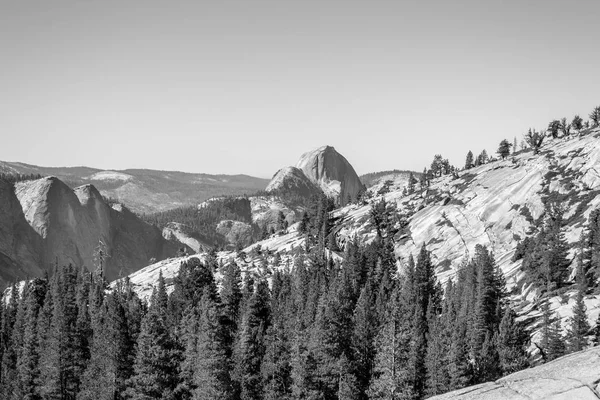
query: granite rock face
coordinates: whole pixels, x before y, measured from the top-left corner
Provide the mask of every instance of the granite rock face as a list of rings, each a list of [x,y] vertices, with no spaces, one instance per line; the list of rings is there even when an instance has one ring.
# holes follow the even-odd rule
[[[73,190],[54,176],[37,180],[18,182],[14,186],[0,181],[0,196],[2,200],[0,210],[0,277],[2,285],[12,280],[40,276],[46,271],[50,271],[54,264],[84,266],[91,270],[94,266],[94,253],[100,242],[104,243],[108,256],[105,265],[106,279],[112,279],[135,271],[147,265],[151,259],[160,259],[176,254],[178,245],[164,239],[157,228],[144,222],[126,208],[117,203],[111,206],[105,202],[98,190],[93,185],[84,185]]]
[[[224,236],[229,244],[236,246],[240,245],[244,247],[248,245],[252,242],[253,229],[252,225],[244,222],[231,220],[223,220],[218,223],[216,228],[216,232]]]
[[[296,165],[297,168],[302,170],[309,179],[320,187],[327,196],[341,199],[342,203],[346,203],[347,198],[355,199],[358,193],[365,188],[352,165],[348,162],[346,158],[339,153],[331,146],[324,146],[315,150],[303,154]]]
[[[321,193],[321,189],[307,177],[301,169],[294,167],[286,167],[281,169],[276,173],[267,187],[265,191],[272,193],[281,193],[292,194],[307,198],[309,198],[313,195]]]
[[[25,276],[37,276],[42,274],[42,270],[40,267],[40,256],[39,251],[42,242],[40,237],[26,221],[20,203],[14,192],[13,185],[1,180],[0,181],[0,281],[5,282],[13,282]]]
[[[532,400],[536,399],[555,400],[595,400],[600,399],[600,347],[595,347],[584,351],[568,355],[543,365],[517,372],[495,381],[461,389],[431,398],[437,400],[448,400],[452,399],[461,400]]]

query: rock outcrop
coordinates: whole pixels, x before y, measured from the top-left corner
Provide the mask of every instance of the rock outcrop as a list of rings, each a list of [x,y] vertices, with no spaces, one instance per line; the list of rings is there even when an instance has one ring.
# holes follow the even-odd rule
[[[216,230],[220,235],[224,236],[229,244],[236,247],[240,246],[244,247],[250,244],[252,241],[254,229],[250,224],[244,222],[232,220],[222,220],[217,225]]]
[[[108,254],[104,271],[108,280],[130,273],[147,265],[151,259],[160,259],[176,254],[177,245],[164,239],[158,229],[144,222],[126,208],[118,204],[109,207],[95,187],[87,185],[72,189],[54,176],[36,180],[19,182],[13,186],[0,181],[0,194],[2,201],[0,208],[0,275],[3,285],[11,280],[39,276],[45,271],[50,271],[54,264],[72,264],[94,269],[94,252],[101,241],[104,245]]]
[[[351,164],[331,146],[324,146],[315,150],[303,154],[296,165],[297,168],[302,170],[307,177],[321,188],[326,195],[340,199],[342,203],[346,203],[348,198],[355,199],[358,194],[364,187]]]
[[[600,346],[580,352],[571,354],[540,366],[520,371],[495,381],[465,388],[430,398],[437,400],[528,400],[532,399],[557,400],[600,400]]]
[[[20,203],[14,192],[13,184],[0,180],[0,282],[13,282],[28,276],[38,276],[42,274],[41,263],[39,251],[42,242],[40,237],[26,221]]]
[[[194,252],[199,253],[203,251],[206,251],[212,247],[211,245],[195,236],[191,228],[184,224],[174,222],[170,222],[162,229],[162,237],[171,242],[184,244],[193,250]]]
[[[301,169],[294,167],[286,167],[281,169],[276,173],[265,190],[270,193],[282,193],[291,194],[307,198],[309,198],[313,195],[321,193],[321,189],[307,177]]]

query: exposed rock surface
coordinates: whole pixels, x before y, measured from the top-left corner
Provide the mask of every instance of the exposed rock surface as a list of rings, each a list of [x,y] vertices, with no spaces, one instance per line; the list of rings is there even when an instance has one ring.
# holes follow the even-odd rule
[[[546,364],[509,375],[495,382],[491,382],[469,387],[452,392],[429,398],[437,400],[532,400],[536,399],[553,400],[595,400],[600,399],[600,347],[596,347],[584,351],[568,355]]]
[[[253,231],[253,227],[249,224],[240,221],[228,220],[224,220],[219,222],[216,228],[217,233],[223,235],[227,240],[229,244],[236,246],[240,246],[244,247],[252,242]]]
[[[298,220],[299,220],[304,210],[303,207],[290,204],[286,204],[277,196],[255,196],[250,198],[252,213],[252,221],[261,227],[266,227],[268,231],[272,227],[276,229],[280,212],[284,214],[285,218],[289,225],[291,225]]]
[[[194,236],[191,230],[187,225],[174,222],[170,222],[164,229],[163,227],[162,235],[166,240],[184,244],[197,253],[208,250],[213,246],[195,237]]]
[[[41,247],[41,238],[26,221],[20,203],[14,192],[13,185],[1,180],[0,181],[0,282],[12,282],[27,276],[38,276],[42,273],[39,250]]]
[[[297,168],[301,169],[310,180],[321,188],[326,195],[333,197],[340,198],[343,204],[348,198],[355,199],[357,195],[364,187],[351,164],[331,146],[324,146],[315,150],[303,154],[296,165]]]
[[[532,150],[523,151],[505,160],[492,162],[460,173],[460,179],[454,179],[449,175],[433,180],[430,187],[405,197],[400,190],[392,191],[384,196],[387,202],[395,204],[400,212],[405,212],[409,217],[409,227],[396,236],[396,254],[405,261],[409,254],[415,254],[424,243],[431,252],[433,259],[438,266],[438,277],[443,280],[454,275],[464,258],[472,256],[476,244],[486,245],[493,251],[510,287],[518,283],[522,276],[519,272],[521,261],[511,262],[518,240],[528,236],[534,222],[544,211],[543,198],[555,192],[565,194],[568,199],[565,203],[566,238],[569,243],[574,243],[578,240],[591,211],[600,205],[600,130],[594,130],[584,136],[568,139],[548,140],[538,155],[533,154]],[[364,241],[371,241],[376,235],[369,219],[369,213],[372,203],[380,200],[382,196],[376,196],[367,204],[359,206],[353,205],[337,210],[336,215],[340,220],[338,238],[341,243],[355,236]]]
[[[321,189],[307,177],[301,169],[294,167],[286,167],[279,170],[274,176],[266,189],[267,192],[271,192],[288,193],[307,198],[320,193]]]
[[[376,175],[371,179],[365,179],[365,177],[361,177],[361,181],[366,185],[368,191],[374,194],[378,194],[381,189],[389,182],[390,186],[388,187],[389,191],[403,191],[405,187],[408,187],[410,172],[402,171],[389,171],[391,172],[384,173],[368,174],[371,175]],[[421,175],[413,172],[413,176],[417,179]]]
[[[165,240],[158,229],[142,221],[132,212],[117,203],[112,207],[105,203],[99,192],[91,185],[82,186],[73,190],[57,178],[50,177],[31,181],[19,182],[12,186],[0,181],[0,195],[3,199],[0,209],[0,249],[2,262],[0,276],[4,285],[8,280],[39,276],[45,271],[49,271],[54,263],[93,267],[95,250],[101,241],[106,247],[108,258],[105,263],[105,273],[109,280],[132,272],[148,264],[151,259],[161,259],[176,253],[177,246]]]

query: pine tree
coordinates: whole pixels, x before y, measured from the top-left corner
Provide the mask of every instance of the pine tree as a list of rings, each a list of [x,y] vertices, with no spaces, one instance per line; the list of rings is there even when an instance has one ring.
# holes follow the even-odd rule
[[[414,193],[415,190],[415,186],[418,182],[413,173],[411,172],[409,173],[408,184],[408,194],[410,194]]]
[[[534,128],[534,130],[529,129],[528,133],[526,134],[525,139],[528,145],[533,149],[534,153],[534,154],[538,154],[541,147],[543,143],[545,136],[545,132],[537,132]]]
[[[600,124],[600,106],[596,107],[595,107],[593,111],[590,113],[589,117],[592,122],[593,127],[598,127]]]
[[[200,301],[199,307],[199,318],[198,322],[196,347],[193,377],[193,400],[225,400],[229,398],[230,379],[229,368],[225,348],[222,341],[218,310],[216,305],[212,299],[212,292],[206,287],[204,293]]]
[[[579,115],[575,115],[571,123],[571,125],[575,130],[579,131],[583,129],[583,120]]]
[[[547,353],[548,361],[551,361],[564,355],[566,352],[565,340],[562,334],[561,322],[559,318],[551,325],[549,333],[548,342],[548,346]]]
[[[411,320],[406,317],[411,306],[402,302],[397,293],[392,298],[392,302],[382,325],[375,340],[376,353],[371,381],[367,392],[369,399],[378,400],[386,400],[409,399],[413,396],[412,382],[408,364],[410,347],[412,336]]]
[[[339,372],[338,387],[337,398],[347,400],[360,400],[360,390],[358,386],[358,382],[355,375],[352,373],[352,369],[349,361],[344,354],[342,355],[338,362],[338,366],[337,368]]]
[[[501,371],[505,375],[521,370],[528,366],[528,359],[526,347],[529,340],[528,334],[520,323],[516,322],[516,314],[510,307],[505,311],[500,325],[498,334],[496,338],[496,345],[498,352]]]
[[[273,277],[272,286],[271,307],[272,323],[267,330],[265,341],[265,355],[261,369],[263,380],[264,400],[289,399],[292,391],[291,364],[291,342],[290,338],[293,324],[292,301],[292,282],[289,274],[276,271]]]
[[[109,400],[118,399],[125,388],[125,383],[131,374],[131,360],[130,356],[132,344],[129,335],[124,309],[117,294],[109,294],[94,319],[94,333],[91,350],[91,358],[82,379],[82,387],[77,399],[83,400],[102,399]]]
[[[46,281],[39,279],[35,279],[29,283],[27,292],[24,299],[26,311],[26,315],[24,324],[22,344],[22,349],[17,361],[17,368],[19,379],[18,387],[15,393],[18,398],[30,400],[35,398],[37,391],[36,383],[39,376],[39,357],[40,351],[37,341],[37,325],[38,315],[46,293],[47,288]]]
[[[479,382],[485,382],[495,380],[500,376],[501,372],[499,369],[499,357],[494,338],[491,336],[490,332],[486,332],[486,334],[478,360],[478,369],[477,373]]]
[[[451,343],[448,356],[449,360],[448,364],[449,380],[449,389],[454,390],[465,387],[471,382],[472,376],[472,370],[468,355],[468,348],[466,340],[467,332],[466,325],[467,324],[460,320],[456,324],[451,339]]]
[[[250,298],[240,326],[238,345],[235,356],[237,367],[236,376],[239,382],[241,390],[240,398],[243,400],[258,400],[262,399],[262,381],[261,368],[265,352],[264,338],[270,323],[269,290],[266,281],[262,280],[257,283],[256,289]]]
[[[578,271],[577,275],[578,285],[577,292],[573,309],[573,314],[568,321],[569,327],[568,327],[566,340],[567,340],[569,352],[574,352],[582,350],[587,347],[587,341],[586,337],[591,328],[588,322],[586,308],[584,301],[584,297],[587,287],[585,283],[585,277],[583,272],[583,268],[580,263],[578,266]]]
[[[450,378],[448,368],[448,357],[450,349],[449,337],[447,336],[448,332],[446,325],[451,322],[447,319],[449,315],[438,315],[432,311],[432,307],[430,306],[428,317],[429,330],[427,351],[425,364],[426,364],[427,376],[426,389],[427,395],[435,395],[448,392],[450,384]]]
[[[504,159],[510,155],[510,148],[512,145],[508,140],[504,139],[500,142],[497,152],[499,156],[503,159]]]
[[[0,335],[0,342],[2,350],[2,357],[0,365],[0,381],[1,385],[0,389],[0,393],[4,396],[8,397],[13,390],[13,386],[16,379],[16,359],[17,361],[16,347],[13,343],[14,339],[20,336],[13,333],[15,326],[19,309],[20,297],[18,288],[14,283],[10,288],[10,296],[5,307],[2,307],[3,312],[2,319],[2,325]]]
[[[84,348],[84,341],[81,336],[81,332],[77,329],[78,319],[77,294],[78,270],[70,265],[57,270],[52,279],[51,288],[52,296],[52,305],[50,322],[44,342],[39,345],[43,350],[40,359],[40,394],[44,397],[74,398],[78,392],[85,364],[82,360],[82,354],[89,354],[89,349]]]
[[[561,129],[561,121],[557,120],[554,120],[550,122],[548,126],[548,131],[553,138],[557,138],[559,134],[559,130]]]
[[[411,375],[413,393],[418,398],[422,398],[425,392],[427,374],[425,362],[427,350],[427,339],[429,331],[427,315],[430,300],[440,296],[435,294],[436,288],[436,280],[430,254],[423,245],[417,259],[415,271],[415,303],[413,325],[413,341],[409,357],[409,368]]]
[[[362,399],[366,399],[366,392],[368,388],[371,376],[375,354],[374,341],[376,335],[377,323],[377,318],[373,297],[371,290],[371,282],[367,281],[360,294],[354,313],[354,327],[352,335],[352,345],[354,365],[357,380],[354,384],[357,396]]]
[[[471,169],[474,165],[474,157],[472,151],[469,150],[467,154],[464,169],[466,170]]]
[[[596,345],[600,345],[600,313],[597,319],[594,330],[594,341]]]
[[[174,399],[173,393],[178,381],[177,367],[179,353],[175,342],[168,329],[166,316],[168,299],[161,273],[159,280],[158,289],[153,291],[150,301],[150,308],[142,320],[141,329],[137,341],[137,353],[134,364],[134,375],[127,381],[126,398],[133,400],[145,400],[149,398]]]

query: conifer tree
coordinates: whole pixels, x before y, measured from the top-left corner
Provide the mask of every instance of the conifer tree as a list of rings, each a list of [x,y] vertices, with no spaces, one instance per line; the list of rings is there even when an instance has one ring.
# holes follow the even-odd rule
[[[565,342],[562,332],[561,322],[558,318],[551,326],[549,332],[547,353],[548,361],[551,361],[562,356],[566,353],[566,349]]]
[[[412,398],[413,394],[411,376],[408,363],[412,333],[411,320],[405,316],[410,315],[411,305],[401,299],[398,290],[392,297],[392,301],[377,335],[375,341],[376,353],[372,376],[367,394],[369,399],[384,400],[391,400]]]
[[[262,381],[261,368],[265,352],[264,338],[270,323],[269,293],[269,289],[266,281],[262,280],[257,283],[256,289],[250,298],[240,325],[238,345],[235,356],[237,369],[236,376],[240,385],[241,392],[240,397],[243,400],[258,400],[262,399]]]
[[[588,322],[586,308],[584,301],[584,297],[587,287],[585,283],[585,277],[583,272],[583,268],[580,263],[578,266],[577,281],[577,292],[573,309],[573,314],[568,321],[567,340],[569,352],[574,352],[582,350],[587,347],[587,341],[586,337],[591,328]]]
[[[473,154],[471,150],[469,150],[467,154],[464,169],[466,170],[471,169],[474,165],[474,158]]]
[[[526,348],[529,338],[521,323],[516,322],[516,314],[509,306],[503,316],[496,339],[496,344],[498,351],[500,366],[503,374],[506,375],[528,367],[528,360]]]
[[[78,270],[70,265],[60,269],[54,274],[51,285],[52,297],[52,306],[50,323],[44,343],[39,347],[44,350],[40,360],[40,394],[44,397],[74,398],[79,390],[80,381],[85,366],[81,359],[82,355],[90,351],[82,347],[82,340],[77,329],[78,311],[76,296],[78,277]]]
[[[499,369],[499,358],[494,339],[488,330],[483,343],[481,351],[478,358],[478,364],[477,379],[481,382],[485,382],[495,380],[500,376],[501,372]]]
[[[227,360],[225,348],[223,345],[219,323],[219,317],[217,307],[212,298],[212,294],[209,288],[205,288],[204,293],[199,304],[199,315],[195,356],[192,352],[192,357],[195,357],[193,376],[193,400],[225,400],[229,398],[230,381],[229,366]]]
[[[575,115],[571,123],[572,128],[578,131],[580,131],[582,128],[583,130],[583,120],[579,115]]]
[[[137,352],[134,364],[134,373],[127,383],[126,398],[133,400],[144,400],[150,398],[173,399],[178,377],[177,369],[179,352],[175,342],[168,329],[166,312],[168,299],[162,275],[160,273],[158,287],[152,293],[149,309],[142,321],[141,328],[137,341]]]
[[[557,138],[559,134],[559,130],[561,129],[561,121],[557,120],[554,120],[550,122],[548,126],[548,131],[553,138]]]
[[[459,320],[456,324],[453,331],[451,339],[451,343],[448,356],[449,360],[448,364],[449,382],[449,390],[455,390],[466,386],[471,382],[472,376],[472,370],[468,355],[468,348],[466,340],[467,332],[465,321]]]
[[[109,294],[94,319],[94,333],[91,350],[91,357],[82,379],[82,387],[77,399],[85,400],[102,399],[107,400],[120,399],[125,387],[125,383],[132,373],[131,368],[132,360],[130,356],[132,344],[129,335],[124,309],[117,294]]]
[[[16,397],[23,399],[34,399],[37,392],[36,382],[39,377],[39,357],[40,351],[37,341],[37,323],[38,315],[46,293],[46,281],[39,279],[35,279],[29,283],[27,293],[22,301],[25,302],[26,315],[24,324],[22,344],[22,349],[17,361],[17,369],[19,378],[18,387],[15,392]]]
[[[354,385],[357,396],[362,399],[366,399],[366,394],[371,376],[375,354],[374,343],[377,327],[377,318],[371,287],[372,283],[368,281],[363,288],[355,308],[354,315],[354,326],[352,336],[352,343],[354,366],[356,377],[356,381]]]
[[[594,127],[598,127],[600,124],[600,106],[597,107],[596,106],[590,114],[589,117],[592,122],[592,126]]]
[[[600,345],[600,313],[596,321],[594,331],[594,341],[596,345]]]
[[[499,156],[503,159],[510,155],[510,148],[512,145],[508,140],[504,139],[500,142],[497,152]]]
[[[430,305],[428,315],[428,323],[429,327],[427,351],[425,364],[426,364],[427,376],[426,389],[427,395],[435,395],[447,392],[449,390],[450,382],[448,367],[448,357],[450,349],[449,337],[446,335],[449,333],[446,327],[450,322],[447,314],[441,315],[437,315]]]
[[[291,289],[291,276],[277,271],[273,277],[271,303],[272,322],[267,331],[265,341],[265,355],[261,369],[263,378],[264,400],[286,399],[290,398],[292,389],[291,372],[291,329],[293,325]]]

